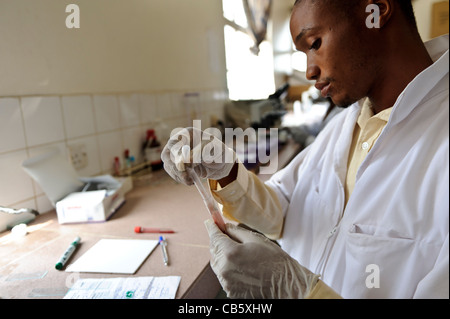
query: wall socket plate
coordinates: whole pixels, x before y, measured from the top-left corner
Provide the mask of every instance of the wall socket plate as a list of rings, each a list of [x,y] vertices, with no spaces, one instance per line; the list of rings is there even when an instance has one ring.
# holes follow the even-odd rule
[[[70,156],[70,159],[74,168],[77,170],[84,168],[88,166],[88,157],[85,144],[74,144],[72,145],[68,145],[69,152]]]

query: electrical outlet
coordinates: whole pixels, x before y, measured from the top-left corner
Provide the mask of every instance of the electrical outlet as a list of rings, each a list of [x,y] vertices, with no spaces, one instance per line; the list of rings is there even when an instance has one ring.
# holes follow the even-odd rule
[[[69,145],[68,147],[70,155],[70,157],[73,167],[77,170],[84,168],[88,166],[88,158],[85,144],[75,144],[73,145]]]

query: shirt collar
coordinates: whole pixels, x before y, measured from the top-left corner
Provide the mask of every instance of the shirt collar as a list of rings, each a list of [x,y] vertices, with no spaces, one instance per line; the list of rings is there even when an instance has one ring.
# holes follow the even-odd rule
[[[362,105],[360,114],[357,120],[357,124],[358,124],[360,128],[364,128],[367,122],[370,118],[375,117],[385,122],[388,122],[393,107],[388,108],[374,115],[372,104],[368,98],[366,98]]]

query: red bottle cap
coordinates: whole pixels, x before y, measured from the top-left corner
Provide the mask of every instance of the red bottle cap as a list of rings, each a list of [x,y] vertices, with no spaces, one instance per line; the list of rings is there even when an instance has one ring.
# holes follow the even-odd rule
[[[147,139],[149,139],[149,138],[154,136],[155,133],[153,129],[148,129],[147,132]]]

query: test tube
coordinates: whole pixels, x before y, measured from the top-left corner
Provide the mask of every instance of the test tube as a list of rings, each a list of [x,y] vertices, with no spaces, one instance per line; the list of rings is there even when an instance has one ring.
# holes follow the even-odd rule
[[[226,233],[226,228],[225,223],[222,217],[216,201],[214,199],[211,194],[204,186],[200,178],[193,168],[185,166],[185,167],[188,172],[189,176],[193,179],[194,183],[204,202],[206,206],[214,221],[219,228],[222,232]],[[182,147],[182,155],[185,162],[189,159],[190,148],[187,144]]]

